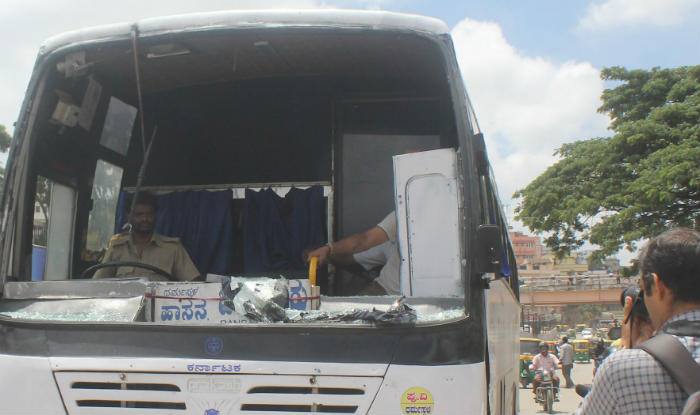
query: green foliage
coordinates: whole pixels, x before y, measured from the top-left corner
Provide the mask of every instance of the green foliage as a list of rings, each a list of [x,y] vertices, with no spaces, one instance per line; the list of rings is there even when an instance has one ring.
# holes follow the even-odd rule
[[[597,258],[616,253],[622,246],[634,251],[636,241],[653,236],[672,226],[700,227],[700,66],[669,69],[633,70],[617,67],[602,69],[601,79],[622,82],[619,86],[603,91],[600,112],[611,116],[612,137],[599,137],[565,144],[554,153],[561,159],[524,188],[513,194],[521,199],[515,216],[533,231],[551,234],[544,241],[561,258],[588,241],[599,246]]]
[[[0,124],[0,153],[6,152],[9,148],[11,140],[11,136],[7,132],[4,126]],[[0,189],[4,183],[4,179],[5,171],[4,167],[0,167]]]
[[[7,133],[6,128],[2,125],[0,125],[0,152],[5,153],[9,148],[11,140],[11,136]]]
[[[581,305],[566,305],[562,311],[562,320],[572,327],[577,324],[585,324],[589,326],[593,325],[600,317],[604,309],[602,305],[598,304],[585,304]]]
[[[603,262],[603,258],[596,256],[591,255],[587,258],[587,262],[589,267],[589,270],[593,271],[594,270],[606,270],[605,265]]]
[[[635,276],[639,273],[639,264],[637,260],[634,260],[631,266],[622,268],[620,274],[621,278],[626,278],[628,279]]]

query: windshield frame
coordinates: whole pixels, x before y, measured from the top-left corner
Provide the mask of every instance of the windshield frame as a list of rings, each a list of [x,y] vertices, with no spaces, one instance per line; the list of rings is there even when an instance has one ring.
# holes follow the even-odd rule
[[[453,109],[458,131],[457,137],[459,145],[459,165],[463,170],[471,171],[470,164],[471,156],[464,144],[472,131],[472,112],[464,113],[463,107],[470,106],[461,96],[466,94],[461,83],[450,82],[449,84],[454,90],[450,92],[453,102],[460,102]],[[426,38],[436,43],[445,60],[444,64],[449,78],[461,79],[456,69],[456,58],[449,34],[418,33],[419,36]],[[463,269],[463,274],[465,290],[465,310],[463,318],[468,318],[471,309],[479,310],[479,304],[483,303],[483,293],[473,288],[477,287],[470,282],[473,275],[471,261],[467,261],[467,265]],[[44,51],[37,62],[35,77],[47,68],[51,68],[66,53],[77,48],[75,43],[58,46],[53,50]],[[462,237],[465,242],[470,240],[472,236],[472,222],[478,220],[466,214],[468,222],[463,223]],[[25,152],[24,156],[17,154],[12,155],[8,166],[15,164],[19,158],[32,157]],[[466,259],[469,248],[467,243],[462,243],[462,256]],[[32,136],[29,129],[22,140],[14,140],[20,142],[28,142]],[[7,256],[3,256],[7,263],[17,263],[22,268],[22,264],[12,260]],[[34,92],[40,94],[44,92],[40,84]],[[93,42],[83,39],[82,47]],[[95,44],[104,43],[106,39],[94,40]],[[473,189],[468,183],[460,183],[465,187]],[[471,196],[467,193],[461,196],[466,200]],[[5,191],[11,192],[11,186],[6,186]],[[8,274],[6,273],[2,276],[4,281]],[[5,249],[9,245],[18,246],[15,244],[6,244]],[[472,207],[478,206],[472,201]],[[117,42],[124,42],[121,38]],[[22,131],[17,128],[16,133]],[[14,254],[19,254],[17,249]],[[23,189],[25,185],[18,188]],[[14,279],[19,279],[15,275]]]

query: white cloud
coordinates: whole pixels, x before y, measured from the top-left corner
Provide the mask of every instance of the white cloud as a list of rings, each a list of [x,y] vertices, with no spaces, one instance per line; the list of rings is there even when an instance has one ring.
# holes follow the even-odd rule
[[[608,0],[602,3],[591,3],[587,8],[586,13],[579,23],[578,29],[586,31],[605,30],[642,25],[647,26],[668,27],[680,24],[690,18],[698,19],[698,7],[699,3],[695,0]]]
[[[465,19],[454,27],[452,34],[460,67],[481,128],[487,140],[487,145],[501,195],[505,204],[512,204],[510,197],[514,191],[525,186],[556,161],[553,155],[554,150],[566,142],[609,134],[607,130],[608,118],[596,112],[601,103],[600,96],[604,87],[599,77],[599,71],[588,62],[572,62],[556,63],[541,57],[523,56],[506,40],[498,24]]]

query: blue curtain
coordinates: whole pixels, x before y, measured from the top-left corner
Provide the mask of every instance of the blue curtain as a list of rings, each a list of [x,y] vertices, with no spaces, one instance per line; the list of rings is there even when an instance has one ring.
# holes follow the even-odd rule
[[[244,235],[244,269],[246,273],[254,273],[290,270],[303,270],[305,266],[301,256],[304,249],[314,248],[326,244],[326,235],[324,223],[325,217],[323,190],[319,185],[305,190],[292,188],[283,199],[269,188],[258,192],[246,189],[243,231]]]
[[[201,274],[214,273],[224,275],[228,273],[233,241],[232,206],[232,191],[227,189],[222,191],[178,191],[156,196],[159,203],[159,209],[155,227],[156,232],[168,236],[179,237],[194,263]],[[115,233],[123,232],[122,227],[126,220],[126,214],[129,207],[125,205],[125,195],[123,191],[119,198],[115,228]]]

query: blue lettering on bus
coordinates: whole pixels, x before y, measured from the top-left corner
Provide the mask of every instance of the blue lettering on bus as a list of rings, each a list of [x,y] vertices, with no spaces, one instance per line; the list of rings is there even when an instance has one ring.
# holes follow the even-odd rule
[[[405,409],[405,413],[410,414],[431,414],[432,412],[432,407],[423,407],[407,406]]]

